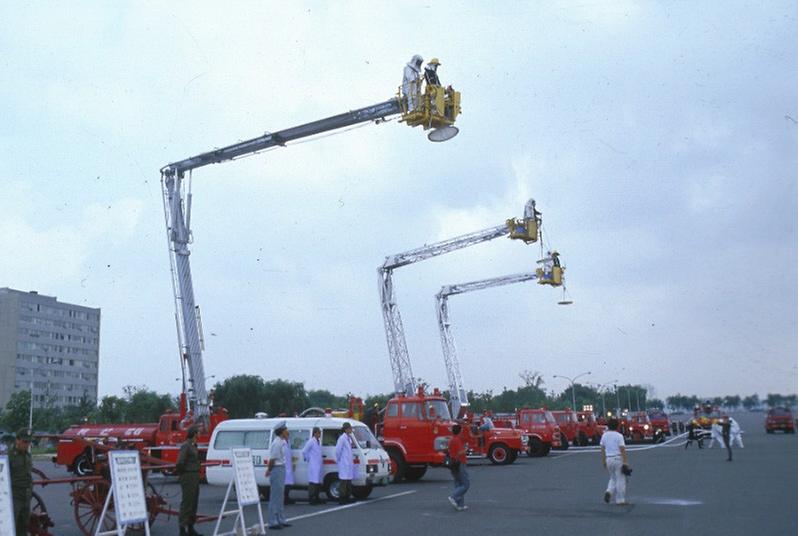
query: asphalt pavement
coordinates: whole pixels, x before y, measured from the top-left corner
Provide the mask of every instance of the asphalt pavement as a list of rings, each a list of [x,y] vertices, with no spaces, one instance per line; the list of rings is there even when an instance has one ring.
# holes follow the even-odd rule
[[[676,438],[662,445],[630,445],[630,463],[634,469],[626,494],[631,506],[606,505],[602,499],[607,477],[594,447],[574,448],[542,458],[521,457],[511,466],[494,466],[482,460],[469,464],[472,486],[466,497],[469,510],[457,513],[446,500],[453,484],[446,469],[430,469],[421,481],[376,488],[369,499],[343,507],[333,504],[312,507],[303,501],[285,508],[292,525],[280,534],[340,534],[376,536],[442,534],[596,534],[647,535],[670,534],[733,535],[737,534],[798,535],[798,435],[765,435],[763,413],[741,413],[735,415],[744,432],[745,449],[734,449],[732,462],[727,462],[725,448],[685,450],[683,438]],[[35,490],[40,493],[56,526],[50,531],[56,536],[78,536],[82,534],[74,519],[68,485],[58,484]],[[201,489],[200,512],[217,515],[226,489],[204,485]],[[175,510],[179,507],[179,487],[174,479],[155,477],[151,482]],[[159,514],[151,530],[152,536],[177,534],[177,518]],[[51,464],[42,461],[36,465],[52,478],[67,476]],[[206,536],[213,532],[213,523],[196,526]],[[248,525],[256,520],[254,507],[248,510]],[[305,500],[305,492],[293,491],[292,496]]]

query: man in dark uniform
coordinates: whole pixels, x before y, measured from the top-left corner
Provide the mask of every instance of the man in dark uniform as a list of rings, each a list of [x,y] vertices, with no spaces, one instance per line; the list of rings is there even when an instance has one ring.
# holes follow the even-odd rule
[[[727,450],[728,456],[727,461],[732,461],[731,439],[730,437],[731,423],[729,417],[724,417],[720,423],[721,427],[723,441],[725,446]]]
[[[181,446],[176,466],[176,471],[179,476],[181,488],[181,502],[179,519],[180,531],[180,536],[202,536],[193,529],[198,506],[201,461],[196,444],[198,428],[192,425],[187,431],[187,439]]]
[[[687,424],[688,436],[687,440],[685,444],[685,450],[691,445],[694,440],[697,441],[698,448],[703,448],[703,433],[698,426],[695,420],[692,420]]]
[[[28,429],[24,428],[17,431],[15,444],[8,452],[14,515],[16,530],[16,536],[28,536],[29,531],[30,504],[32,493],[32,458],[29,452],[31,437]]]

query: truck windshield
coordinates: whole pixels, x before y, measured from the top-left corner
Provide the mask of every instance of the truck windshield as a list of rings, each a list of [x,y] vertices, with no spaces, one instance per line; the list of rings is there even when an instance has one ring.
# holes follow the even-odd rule
[[[424,405],[426,418],[430,420],[440,419],[445,420],[451,420],[450,414],[448,406],[444,400],[427,400]]]
[[[551,424],[556,424],[557,422],[552,413],[548,411],[547,410],[545,414],[546,416],[546,421],[550,423]]]
[[[358,444],[362,449],[373,448],[379,448],[380,445],[378,441],[366,426],[353,426],[353,434]]]

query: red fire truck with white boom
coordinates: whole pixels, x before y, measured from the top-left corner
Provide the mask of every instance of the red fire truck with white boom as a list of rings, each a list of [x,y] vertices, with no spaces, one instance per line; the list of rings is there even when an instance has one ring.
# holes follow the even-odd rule
[[[92,450],[69,438],[76,436],[104,443],[130,445],[168,461],[174,461],[189,425],[199,425],[198,446],[204,451],[216,424],[228,417],[222,408],[213,408],[207,391],[203,360],[204,340],[199,306],[195,302],[188,246],[194,241],[191,229],[191,210],[192,202],[191,179],[194,170],[212,164],[225,162],[252,155],[271,148],[282,147],[293,141],[367,122],[382,123],[395,116],[411,127],[421,126],[428,134],[429,141],[440,142],[453,138],[458,132],[454,124],[460,112],[460,93],[451,88],[419,83],[411,86],[414,95],[404,95],[401,88],[396,96],[383,102],[298,126],[263,135],[168,164],[161,169],[161,179],[179,350],[182,373],[181,413],[170,412],[163,415],[159,423],[114,425],[110,424],[77,425],[70,428],[59,443],[56,460],[79,474],[91,473],[94,463]],[[415,103],[411,110],[408,104],[408,98]]]
[[[397,397],[388,402],[377,434],[391,458],[395,480],[421,478],[429,465],[441,465],[445,454],[441,449],[445,447],[453,422],[444,397],[436,390],[429,396],[419,387],[413,373],[392,278],[394,269],[505,236],[528,243],[536,241],[538,236],[539,214],[535,208],[535,201],[530,199],[526,205],[523,219],[509,218],[504,224],[386,257],[385,262],[378,268],[380,297],[389,356]],[[495,428],[487,433],[475,435],[468,443],[473,455],[487,457],[495,464],[513,463],[519,451],[525,450],[528,436],[517,430]],[[408,404],[408,411],[415,412],[411,407],[435,406],[434,418],[427,413],[418,414],[419,424],[411,428],[404,423],[403,404]]]

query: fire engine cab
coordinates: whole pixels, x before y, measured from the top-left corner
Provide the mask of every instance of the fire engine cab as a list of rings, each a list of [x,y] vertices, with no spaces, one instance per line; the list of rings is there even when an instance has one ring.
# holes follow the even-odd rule
[[[552,448],[559,449],[561,445],[561,431],[552,413],[544,408],[533,409],[529,408],[518,409],[514,414],[498,415],[494,421],[497,425],[518,428],[529,436],[527,452],[530,457],[540,457],[547,456]]]
[[[429,396],[421,386],[414,396],[399,395],[389,400],[382,414],[382,420],[377,425],[377,436],[391,459],[391,473],[395,483],[403,480],[416,481],[423,477],[428,466],[438,466],[443,464],[453,423],[447,401],[437,388]],[[465,426],[463,434],[468,444],[470,456],[487,457],[493,464],[508,464],[514,462],[519,452],[527,448],[528,436],[519,430],[496,428],[482,433],[473,426]]]

